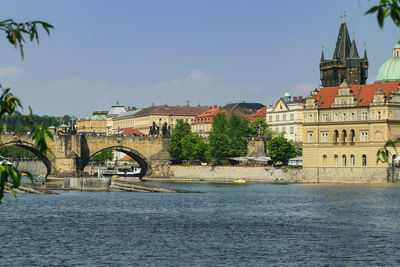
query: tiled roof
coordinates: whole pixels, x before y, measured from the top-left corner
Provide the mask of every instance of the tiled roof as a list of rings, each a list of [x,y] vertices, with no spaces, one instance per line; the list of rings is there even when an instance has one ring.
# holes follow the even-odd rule
[[[256,117],[266,117],[267,109],[268,108],[264,107],[258,110],[257,111],[253,116]]]
[[[146,108],[143,109],[135,114],[134,117],[139,117],[149,115],[193,115],[195,116],[204,112],[208,110],[210,108],[207,106],[171,106],[163,105],[161,106],[154,106]]]
[[[119,160],[121,161],[128,161],[133,159],[128,155],[126,155]]]
[[[144,133],[133,128],[125,128],[127,129],[122,129],[122,130],[121,134],[124,135],[145,135]]]
[[[217,115],[219,113],[224,113],[227,115],[228,115],[228,111],[221,107],[216,107],[214,108],[210,108],[204,112],[199,115],[196,116],[192,124],[199,124],[208,123],[212,123],[213,119],[213,117]]]
[[[388,97],[390,93],[398,90],[399,82],[394,82],[392,83],[379,83],[363,85],[350,85],[351,90],[353,93],[357,102],[357,106],[369,106],[371,102],[374,98],[374,93],[380,89],[385,93],[385,97]],[[338,92],[339,87],[322,87],[315,97],[316,101],[320,105],[319,108],[330,108],[333,103]]]

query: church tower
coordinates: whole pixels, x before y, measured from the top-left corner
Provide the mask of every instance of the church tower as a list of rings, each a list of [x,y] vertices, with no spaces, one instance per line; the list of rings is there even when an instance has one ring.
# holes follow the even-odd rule
[[[368,76],[368,62],[366,50],[364,52],[364,57],[360,59],[354,38],[351,42],[346,23],[342,23],[340,27],[335,49],[332,60],[325,60],[323,50],[322,52],[320,64],[320,78],[322,82],[322,86],[325,87],[339,86],[345,79],[348,84],[366,84]]]

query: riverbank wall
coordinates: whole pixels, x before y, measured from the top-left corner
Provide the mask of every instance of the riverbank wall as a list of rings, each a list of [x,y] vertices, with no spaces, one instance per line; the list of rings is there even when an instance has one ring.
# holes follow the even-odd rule
[[[172,165],[170,168],[170,178],[156,178],[144,177],[143,180],[154,181],[188,182],[200,182],[223,183],[230,183],[237,179],[244,179],[249,182],[272,183],[295,183],[302,182],[302,169],[285,167],[281,168],[267,167],[254,167],[232,166],[190,166]]]

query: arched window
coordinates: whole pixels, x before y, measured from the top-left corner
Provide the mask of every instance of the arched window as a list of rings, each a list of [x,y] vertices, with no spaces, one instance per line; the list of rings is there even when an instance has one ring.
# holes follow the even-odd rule
[[[160,117],[159,121],[159,125],[163,124],[162,123],[162,119]]]
[[[325,155],[323,155],[323,165],[327,165],[327,156]]]
[[[334,166],[337,167],[338,165],[338,156],[336,155],[334,155]]]
[[[337,143],[339,135],[339,134],[338,130],[335,130],[334,132],[333,139],[334,143]]]
[[[342,166],[345,167],[346,165],[346,155],[342,155]]]
[[[365,166],[363,167],[367,166],[367,157],[364,153],[362,156],[362,166]]]
[[[392,167],[395,167],[395,160],[397,157],[397,156],[395,153],[392,157]]]
[[[353,168],[355,165],[355,157],[356,156],[352,155],[350,157],[350,164]]]

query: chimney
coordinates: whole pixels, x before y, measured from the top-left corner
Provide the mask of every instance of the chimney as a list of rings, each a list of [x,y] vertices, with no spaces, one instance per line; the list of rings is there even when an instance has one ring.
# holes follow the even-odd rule
[[[128,106],[127,109],[127,111],[130,111],[130,106]]]
[[[302,102],[303,100],[302,96],[299,96],[298,98],[299,102]]]
[[[155,105],[154,101],[153,103],[152,101],[152,107],[156,106]]]
[[[217,108],[217,105],[214,105],[214,108]]]
[[[293,101],[296,102],[297,101],[297,97],[293,97]]]
[[[189,107],[190,105],[190,101],[188,99],[186,102],[186,106]]]

